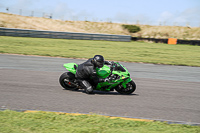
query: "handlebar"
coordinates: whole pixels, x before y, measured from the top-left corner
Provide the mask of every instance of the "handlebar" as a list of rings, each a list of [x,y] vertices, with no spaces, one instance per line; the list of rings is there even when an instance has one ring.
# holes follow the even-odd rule
[[[110,75],[111,76],[114,69],[117,65],[117,64],[112,61],[111,64],[110,68],[111,72]]]

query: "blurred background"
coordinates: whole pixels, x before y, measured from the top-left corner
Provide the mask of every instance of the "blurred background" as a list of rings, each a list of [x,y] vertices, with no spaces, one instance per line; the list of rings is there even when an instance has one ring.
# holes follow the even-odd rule
[[[105,22],[122,23],[134,24],[153,25],[161,25],[180,26],[184,26],[189,25],[193,27],[200,27],[200,0],[162,0],[164,1],[156,0],[108,0],[110,1],[104,0],[99,1],[87,0],[72,0],[74,1],[68,0],[36,0],[38,1],[32,0],[0,0],[0,12],[10,13],[15,14],[26,16],[43,17],[62,20],[79,21]]]
[[[71,32],[94,33],[116,34],[125,35],[130,35],[134,37],[157,38],[175,38],[187,40],[200,40],[200,0],[139,0],[108,0],[110,1],[104,0],[99,1],[87,0],[72,0],[74,1],[68,0],[36,0],[0,0],[0,27],[28,29],[43,30],[64,31]],[[127,30],[122,27],[122,24],[134,25],[138,25],[142,30],[136,33],[131,33]]]

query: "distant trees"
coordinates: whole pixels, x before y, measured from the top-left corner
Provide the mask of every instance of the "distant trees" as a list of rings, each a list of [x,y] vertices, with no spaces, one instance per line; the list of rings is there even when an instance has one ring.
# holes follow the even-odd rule
[[[135,33],[141,31],[141,28],[139,26],[133,25],[122,25],[123,28],[126,29],[131,33]]]

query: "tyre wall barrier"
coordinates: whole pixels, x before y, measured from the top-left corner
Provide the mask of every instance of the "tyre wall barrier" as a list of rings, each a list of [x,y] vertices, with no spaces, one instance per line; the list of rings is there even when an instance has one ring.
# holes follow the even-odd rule
[[[114,41],[119,41],[130,42],[131,40],[131,36],[127,35],[120,35],[102,34],[98,34],[84,33],[66,32],[47,31],[37,30],[19,29],[10,28],[6,28],[0,27],[0,36],[7,36],[22,37],[26,37],[43,38],[51,38],[64,39],[68,39],[85,40],[97,40]]]
[[[144,38],[132,37],[131,40],[134,41],[151,41],[157,43],[168,43],[168,39],[163,39],[149,38]],[[177,39],[177,44],[183,44],[196,45],[200,46],[200,40],[183,40]]]

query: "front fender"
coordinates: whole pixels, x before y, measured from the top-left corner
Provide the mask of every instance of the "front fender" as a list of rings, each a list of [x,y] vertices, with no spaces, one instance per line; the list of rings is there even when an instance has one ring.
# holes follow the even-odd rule
[[[123,83],[122,81],[122,85],[125,89],[126,88],[126,84],[131,81],[133,80],[129,77],[130,78],[126,79]]]

